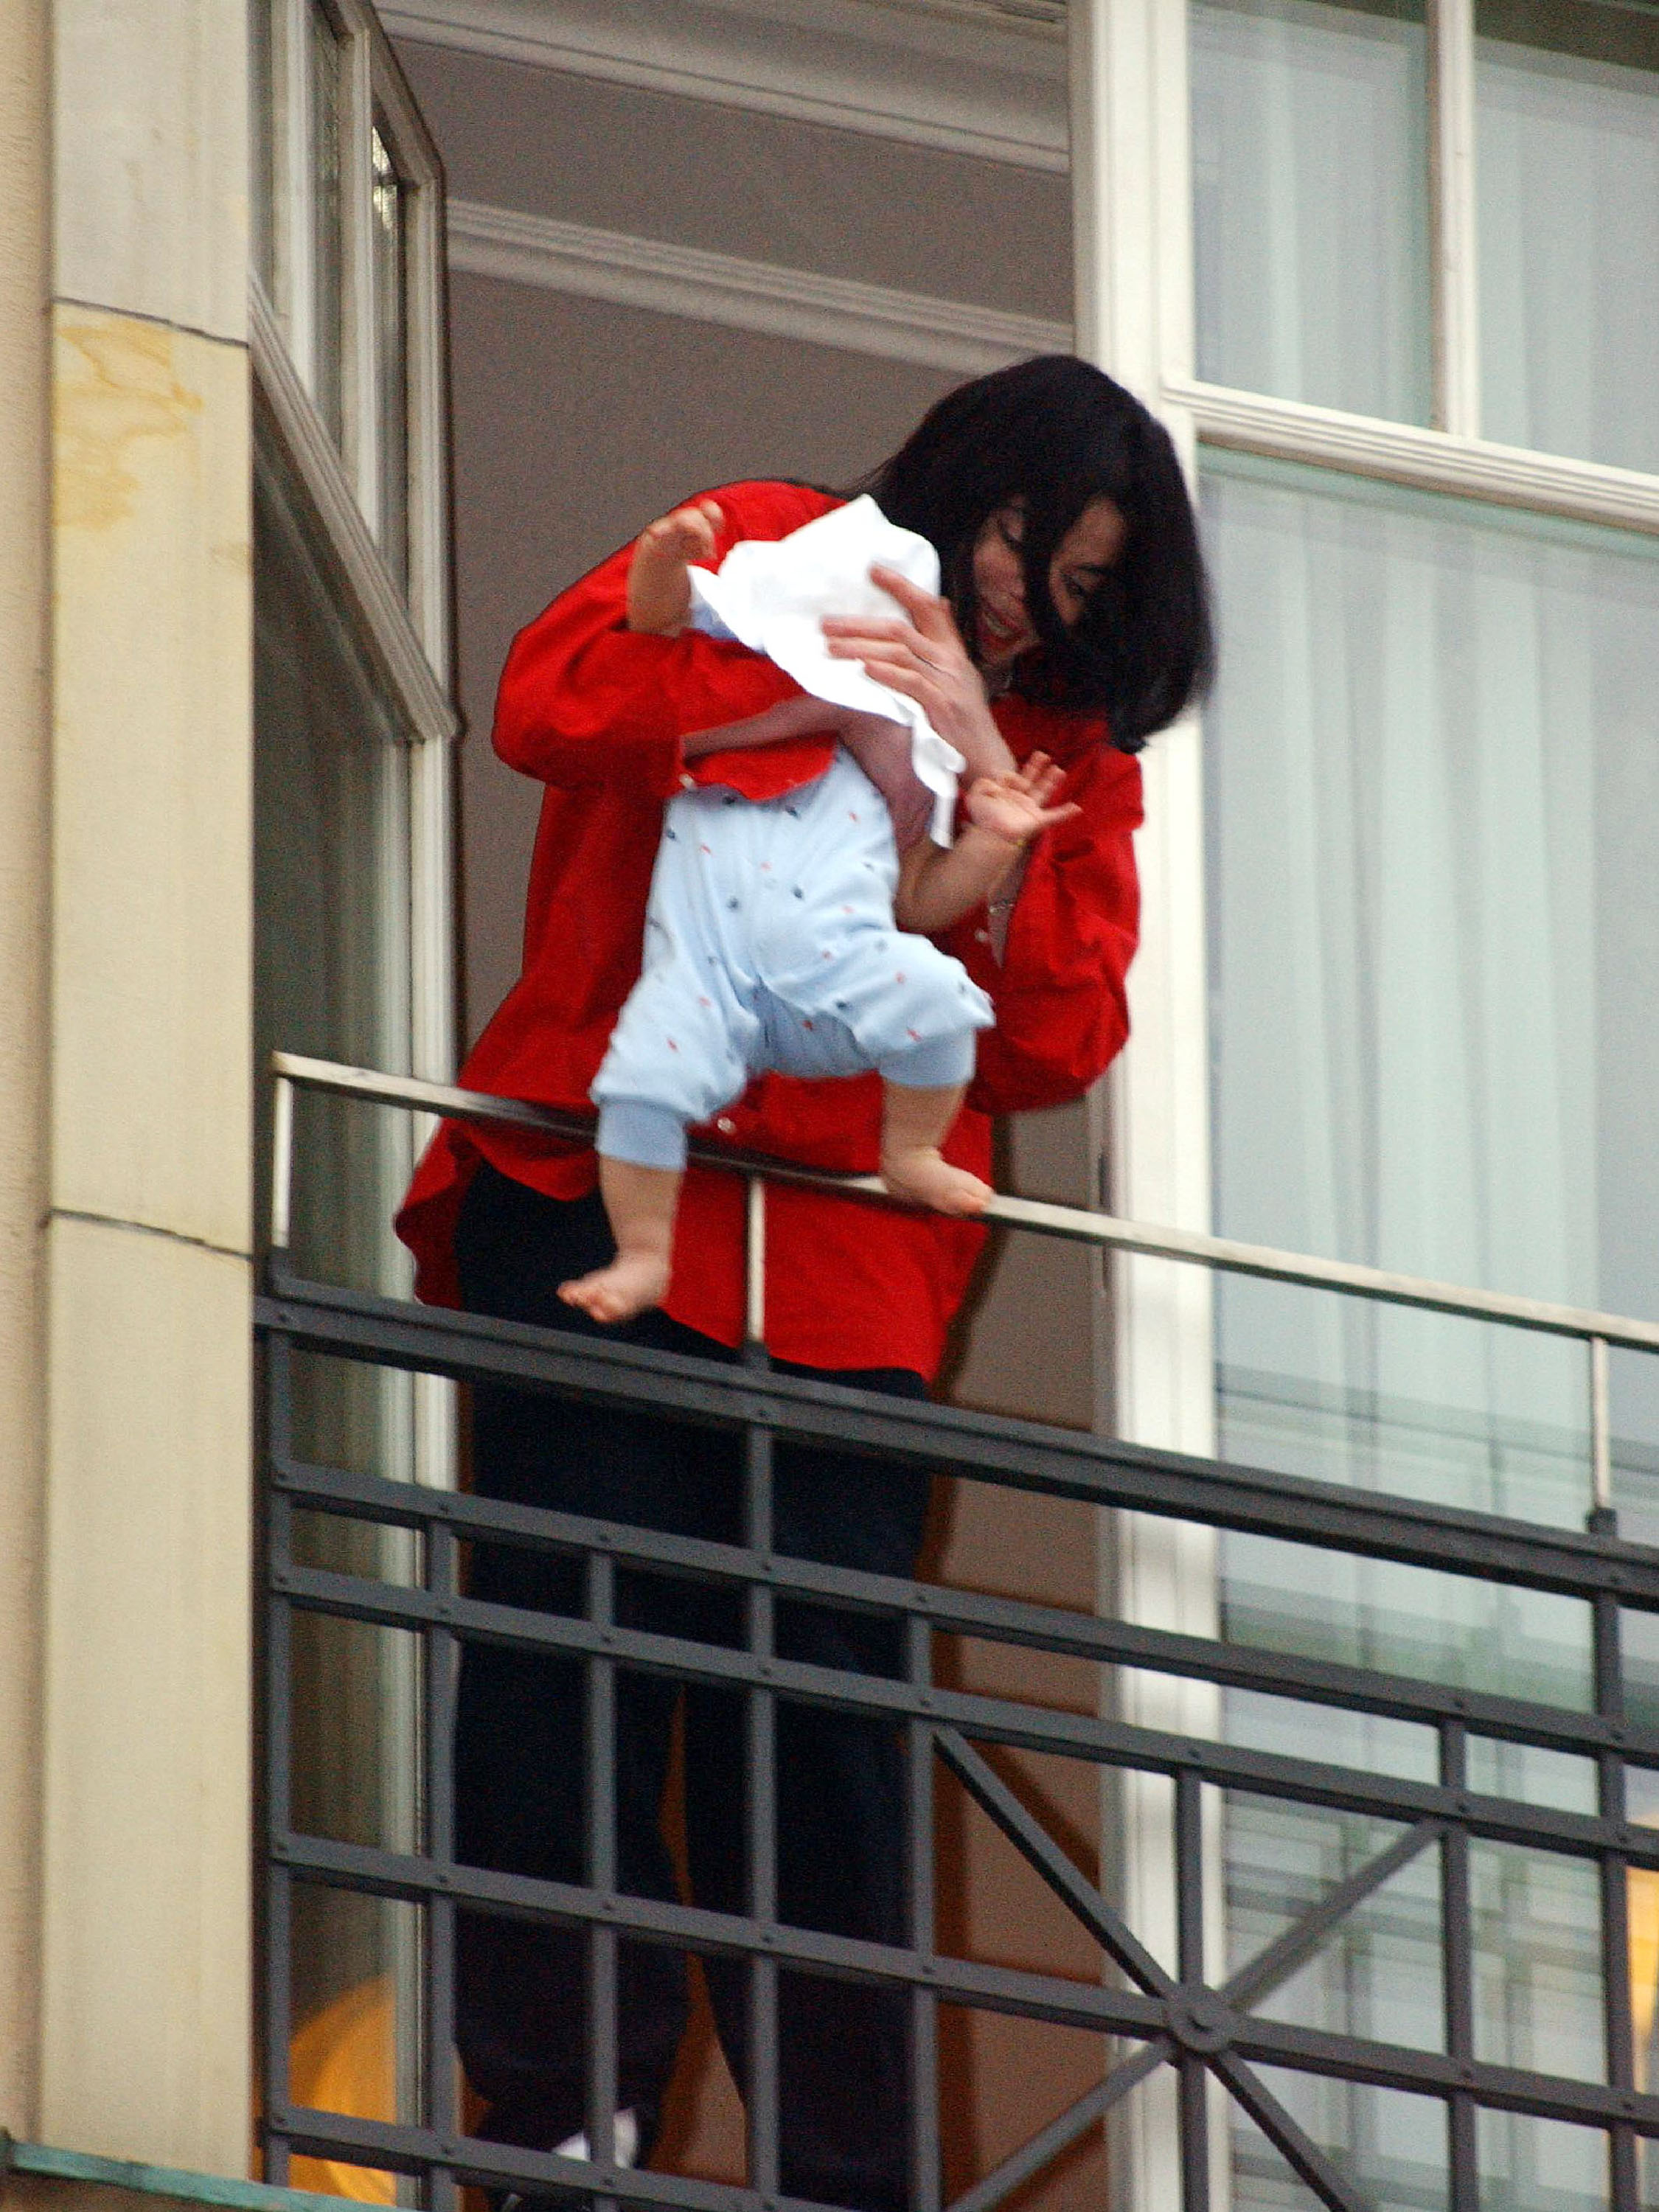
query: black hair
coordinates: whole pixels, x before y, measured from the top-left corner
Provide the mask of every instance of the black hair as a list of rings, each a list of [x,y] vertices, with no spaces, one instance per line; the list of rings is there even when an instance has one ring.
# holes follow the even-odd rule
[[[1214,646],[1203,558],[1186,484],[1169,434],[1136,398],[1098,369],[1073,356],[1034,357],[961,386],[936,404],[903,446],[857,488],[871,493],[890,520],[931,539],[940,555],[943,586],[970,651],[978,653],[972,574],[974,551],[987,522],[1012,505],[1023,509],[1022,556],[1027,611],[1042,644],[1014,665],[1012,689],[1036,702],[1067,709],[1104,711],[1115,744],[1134,752],[1206,690],[1214,671]],[[1068,630],[1054,606],[1047,581],[1053,556],[1086,507],[1101,496],[1115,503],[1127,526],[1121,551]]]

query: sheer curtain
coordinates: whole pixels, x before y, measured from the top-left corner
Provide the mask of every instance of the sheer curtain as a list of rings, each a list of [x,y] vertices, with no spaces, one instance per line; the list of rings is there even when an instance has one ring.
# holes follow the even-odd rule
[[[1659,1313],[1659,549],[1653,542],[1217,453],[1206,457],[1203,509],[1222,624],[1222,678],[1206,719],[1216,1227],[1223,1233],[1553,1298]],[[1286,0],[1190,7],[1199,374],[1208,380],[1408,422],[1429,418],[1425,53],[1422,11]],[[1477,0],[1478,183],[1486,433],[1497,440],[1659,471],[1659,11],[1640,0]],[[1216,1295],[1221,1448],[1234,1461],[1573,1526],[1589,1504],[1583,1356],[1550,1340],[1259,1285],[1224,1283]],[[1589,1695],[1589,1620],[1571,1603],[1376,1565],[1229,1537],[1221,1543],[1222,1614],[1230,1637],[1519,1695],[1576,1704]],[[1473,1853],[1478,2051],[1498,2062],[1601,2076],[1600,1903],[1590,1869],[1549,1855],[1480,1846]],[[1280,2015],[1441,2049],[1437,1870],[1421,1859],[1348,1919],[1274,2004]],[[1374,1825],[1232,1796],[1224,1807],[1227,1946],[1240,1964],[1389,1838]],[[1447,2203],[1444,2112],[1434,2104],[1290,2075],[1274,2086],[1382,2212]],[[1482,2115],[1482,2203],[1508,2212],[1599,2212],[1607,2196],[1604,2142],[1592,2131]],[[1232,1694],[1225,1722],[1233,1740],[1423,1778],[1437,1771],[1429,1731]],[[1614,1364],[1615,1476],[1626,1533],[1659,1536],[1659,1377],[1635,1358]],[[1589,1767],[1471,1739],[1470,1784],[1583,1810],[1595,1802]],[[1273,2212],[1309,2201],[1264,2140],[1234,2115],[1232,2212]],[[1638,1705],[1659,1715],[1659,1634],[1627,1655]]]
[[[1544,10],[1525,0],[1480,0],[1477,20],[1478,165],[1485,432],[1492,439],[1659,472],[1659,8],[1580,4]]]
[[[1199,374],[1204,379],[1294,399],[1414,422],[1427,422],[1431,403],[1426,123],[1426,40],[1422,0],[1365,8],[1323,4],[1323,0],[1251,0],[1230,7],[1196,0],[1189,10]]]
[[[1217,1226],[1223,1233],[1584,1304],[1603,1297],[1602,1248],[1659,1237],[1651,1172],[1611,1189],[1603,1131],[1626,1131],[1616,1160],[1659,1150],[1659,1105],[1649,1084],[1648,1004],[1626,995],[1651,952],[1659,890],[1628,806],[1659,749],[1659,548],[1303,469],[1213,455],[1203,507],[1222,619],[1222,679],[1206,718]],[[1580,1526],[1588,1499],[1582,1358],[1548,1340],[1261,1285],[1227,1284],[1217,1296],[1222,1447],[1231,1459]],[[1560,1702],[1588,1694],[1588,1622],[1571,1603],[1378,1565],[1323,1561],[1317,1591],[1296,1547],[1224,1540],[1223,1604],[1230,1635]],[[1498,2060],[1599,2074],[1598,1902],[1588,1872],[1535,1854],[1478,1853],[1482,2052]],[[1439,2045],[1431,1879],[1421,1870],[1378,1894],[1376,1923],[1353,1923],[1281,2000],[1297,2016]],[[1379,1843],[1363,1826],[1235,1801],[1227,1808],[1230,1937],[1243,1957]],[[1346,2089],[1293,2081],[1290,2100],[1387,2205],[1432,2203],[1444,2169],[1436,2118]],[[1516,2206],[1600,2203],[1595,2140],[1565,2144],[1518,2123],[1488,2145]],[[1307,1742],[1311,1714],[1236,1698],[1228,1711],[1233,1737],[1286,1749]],[[1491,1783],[1589,1804],[1587,1771],[1528,1778],[1497,1744],[1479,1746]],[[1241,2209],[1280,2203],[1267,2148],[1240,2130],[1235,2203]],[[1352,1748],[1360,1764],[1432,1771],[1432,1745],[1413,1730]]]

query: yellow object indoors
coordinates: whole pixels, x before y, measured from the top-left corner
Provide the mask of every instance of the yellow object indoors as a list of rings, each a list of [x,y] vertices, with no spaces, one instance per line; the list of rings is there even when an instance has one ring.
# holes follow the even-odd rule
[[[391,2122],[396,2119],[394,1998],[390,1978],[382,1976],[349,1989],[303,2023],[294,2033],[290,2049],[290,2079],[295,2102],[352,2117]],[[391,2173],[337,2160],[296,2156],[290,2164],[290,2186],[390,2207],[396,2203],[395,2179]]]

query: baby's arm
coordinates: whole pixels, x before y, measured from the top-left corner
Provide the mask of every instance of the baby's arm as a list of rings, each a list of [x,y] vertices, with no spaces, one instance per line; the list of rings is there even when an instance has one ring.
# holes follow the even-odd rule
[[[626,586],[628,628],[634,632],[674,636],[686,626],[692,604],[688,568],[712,561],[724,519],[722,509],[710,499],[675,511],[649,526],[635,543]],[[745,720],[686,735],[682,743],[683,756],[689,760],[715,751],[751,749],[806,735],[843,735],[870,717],[803,693]]]
[[[1064,780],[1063,773],[1042,753],[1034,753],[1024,766],[1002,776],[977,778],[969,787],[964,802],[969,822],[948,851],[923,840],[904,854],[895,902],[895,918],[902,930],[925,933],[942,930],[990,899],[1021,862],[1031,842],[1044,829],[1079,813],[1077,805],[1051,804]]]
[[[750,718],[684,736],[681,751],[688,761],[712,752],[757,748],[794,738],[815,735],[844,737],[849,726],[868,718],[805,692]]]
[[[649,526],[636,542],[627,581],[627,618],[629,629],[647,634],[673,635],[684,627],[690,611],[690,565],[712,561],[718,532],[724,524],[723,512],[714,501],[707,500],[676,511]]]

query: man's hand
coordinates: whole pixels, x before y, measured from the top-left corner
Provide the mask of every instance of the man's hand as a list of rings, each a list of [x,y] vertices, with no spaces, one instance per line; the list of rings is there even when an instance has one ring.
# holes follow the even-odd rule
[[[963,755],[969,776],[997,776],[1013,769],[1013,758],[992,716],[982,678],[964,647],[948,601],[919,588],[896,572],[879,564],[871,568],[872,580],[896,602],[902,613],[894,617],[833,617],[823,620],[823,629],[831,657],[859,660],[872,678],[921,704],[934,730]]]

